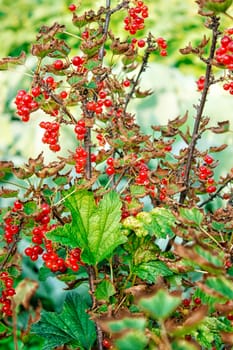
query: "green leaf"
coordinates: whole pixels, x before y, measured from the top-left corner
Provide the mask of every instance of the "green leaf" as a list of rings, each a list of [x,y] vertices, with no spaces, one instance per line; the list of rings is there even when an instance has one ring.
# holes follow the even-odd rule
[[[46,267],[42,266],[39,270],[39,272],[38,276],[40,281],[44,281],[49,277],[54,277],[54,273],[49,269]]]
[[[230,299],[233,299],[233,286],[232,281],[227,280],[226,278],[222,276],[223,277],[213,277],[207,278],[205,282],[207,286],[213,289],[224,296]]]
[[[177,340],[172,343],[172,350],[197,350],[197,347],[189,342],[184,340]]]
[[[209,251],[208,251],[204,249],[200,246],[196,245],[194,249],[197,253],[207,261],[213,265],[215,265],[217,267],[222,267],[224,266],[223,259],[223,254],[214,255],[213,252]]]
[[[181,299],[177,297],[171,295],[166,291],[162,289],[161,289],[152,297],[146,298],[142,298],[139,303],[140,306],[154,318],[157,319],[166,319],[177,307],[181,302]]]
[[[187,220],[191,222],[193,222],[197,225],[200,226],[203,220],[203,213],[199,210],[201,209],[195,208],[190,208],[192,209],[186,208],[181,208],[180,211],[180,215]]]
[[[172,237],[174,236],[174,232],[172,231],[172,227],[175,225],[176,219],[174,215],[172,213],[170,209],[169,209],[157,207],[153,209],[152,209],[151,213],[152,217],[152,225],[151,227],[156,237],[161,238],[167,238],[167,236]]]
[[[135,265],[139,265],[143,263],[146,263],[150,261],[155,260],[156,256],[158,255],[160,251],[159,247],[152,242],[151,241],[142,244],[138,247],[134,253],[133,260]]]
[[[53,181],[56,185],[61,186],[66,185],[69,181],[69,180],[68,176],[64,175],[66,176],[60,175],[53,179]]]
[[[24,209],[23,209],[25,214],[30,215],[36,212],[37,208],[37,205],[35,201],[28,201],[30,202],[25,202],[24,205]]]
[[[116,293],[116,291],[114,285],[108,280],[103,280],[103,281],[99,283],[97,287],[95,293],[95,297],[96,295],[97,300],[102,300],[109,301],[109,298]]]
[[[143,332],[136,331],[132,331],[130,332],[129,332],[121,338],[115,341],[118,350],[133,350],[137,349],[138,350],[144,350],[148,342],[148,340]]]
[[[144,196],[146,191],[145,186],[133,185],[131,185],[130,188],[130,192],[132,196]]]
[[[43,350],[50,350],[58,346],[66,344],[73,344],[90,350],[95,341],[96,335],[94,322],[90,320],[89,316],[86,312],[89,306],[79,294],[75,293],[72,293],[67,296],[63,306],[62,312],[58,313],[43,311],[41,317],[40,321],[32,326],[32,332],[37,334],[45,339]]]
[[[144,331],[146,326],[146,319],[137,317],[138,318],[133,317],[129,318],[124,318],[124,319],[116,321],[111,321],[108,323],[108,327],[109,327],[111,332],[115,333],[124,331],[129,329],[134,330]]]
[[[225,226],[224,223],[219,222],[215,221],[214,220],[211,224],[213,229],[217,231],[223,231]]]
[[[160,261],[152,261],[144,263],[143,263],[138,266],[134,267],[133,272],[135,274],[143,280],[146,280],[147,282],[154,283],[157,278],[157,277],[162,276],[172,276],[173,272],[168,268],[164,262]]]
[[[121,218],[121,202],[117,193],[112,191],[104,195],[98,206],[96,206],[93,193],[85,190],[82,191],[79,191],[67,196],[64,205],[70,210],[72,217],[72,222],[56,229],[50,232],[47,236],[54,241],[73,247],[80,247],[82,250],[82,260],[86,263],[92,265],[96,264],[110,255],[117,246],[127,241],[126,237],[120,230],[121,226],[120,222]]]

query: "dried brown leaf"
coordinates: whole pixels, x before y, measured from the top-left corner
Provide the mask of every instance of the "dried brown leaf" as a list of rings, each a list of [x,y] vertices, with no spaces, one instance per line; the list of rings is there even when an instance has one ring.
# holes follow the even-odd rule
[[[26,278],[20,282],[19,283],[15,289],[16,293],[14,297],[14,302],[16,306],[23,305],[25,309],[29,309],[30,305],[30,301],[32,297],[35,293],[39,286],[38,282],[27,278]]]

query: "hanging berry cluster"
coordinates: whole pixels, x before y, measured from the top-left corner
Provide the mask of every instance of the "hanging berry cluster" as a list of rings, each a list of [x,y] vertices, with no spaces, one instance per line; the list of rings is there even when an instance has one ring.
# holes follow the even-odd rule
[[[144,29],[144,23],[145,19],[149,16],[148,12],[148,8],[144,3],[143,1],[136,1],[135,6],[129,8],[128,11],[128,15],[124,20],[125,25],[124,28],[127,31],[132,35],[134,35],[140,30]]]
[[[207,155],[203,158],[204,162],[199,168],[199,180],[205,184],[205,191],[208,193],[213,193],[215,192],[217,188],[215,185],[215,181],[213,177],[214,172],[213,171],[211,167],[212,163],[213,165],[214,159],[209,155]]]
[[[16,293],[14,288],[13,287],[13,278],[10,277],[7,271],[2,271],[0,274],[0,283],[2,284],[3,288],[0,299],[0,303],[2,304],[1,312],[7,316],[12,316],[12,303],[11,296],[12,298],[15,294]]]

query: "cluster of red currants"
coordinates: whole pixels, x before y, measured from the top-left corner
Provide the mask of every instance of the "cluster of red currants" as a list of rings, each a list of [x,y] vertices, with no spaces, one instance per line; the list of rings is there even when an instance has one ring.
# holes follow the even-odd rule
[[[16,293],[14,288],[13,287],[13,280],[9,275],[7,271],[4,271],[0,273],[0,280],[3,284],[4,288],[3,287],[2,293],[0,299],[0,303],[4,305],[2,306],[1,310],[3,314],[4,313],[7,316],[12,316],[12,302],[10,298],[11,297],[13,297]]]
[[[114,158],[110,157],[109,157],[106,162],[107,166],[107,167],[105,171],[108,176],[111,176],[115,174],[114,162]]]
[[[45,122],[43,121],[39,124],[42,129],[45,129],[44,136],[43,134],[42,142],[49,145],[50,150],[56,152],[60,151],[61,148],[58,142],[59,140],[59,134],[60,124],[57,122]]]
[[[73,270],[75,272],[77,272],[79,269],[80,264],[82,264],[81,259],[81,252],[80,248],[74,248],[69,252],[69,256],[65,259],[66,266]]]
[[[76,162],[75,167],[76,173],[80,174],[84,172],[87,161],[87,153],[85,149],[81,147],[77,147],[73,158],[74,158],[75,162]]]
[[[199,180],[200,180],[206,184],[206,192],[209,193],[214,193],[216,190],[217,189],[215,185],[214,186],[215,181],[213,177],[213,171],[210,167],[210,166],[214,161],[214,160],[210,155],[206,155],[203,159],[204,160],[204,164],[201,165],[198,170],[199,170]]]
[[[82,119],[80,119],[75,126],[74,130],[76,135],[77,139],[81,141],[84,140],[86,133],[87,130],[86,129],[85,121]]]
[[[166,178],[162,178],[160,184],[161,184],[160,189],[159,197],[160,201],[162,201],[166,199],[167,194],[167,190],[168,180]]]
[[[164,57],[167,56],[167,41],[162,37],[160,37],[156,39],[157,44],[159,49],[160,56]]]
[[[13,205],[12,211],[11,212],[8,217],[7,216],[4,220],[4,238],[7,244],[10,244],[14,242],[14,236],[18,233],[20,229],[20,225],[15,221],[13,213],[23,210],[23,204],[18,200],[16,200]]]
[[[223,89],[226,91],[228,91],[232,96],[233,94],[233,82],[228,82],[230,83],[226,83],[223,85]]]
[[[29,258],[33,261],[37,261],[40,254],[41,255],[42,254],[44,250],[41,245],[45,242],[46,242],[46,239],[45,234],[49,231],[55,227],[53,225],[49,225],[50,222],[51,210],[50,206],[46,203],[42,203],[40,212],[36,215],[35,220],[35,222],[39,224],[33,228],[32,233],[32,243],[36,244],[35,245],[30,247],[25,248],[24,252],[26,256],[31,257]]]
[[[14,102],[17,108],[17,112],[18,116],[20,116],[23,122],[28,122],[30,118],[30,113],[34,112],[35,111],[39,108],[39,104],[38,103],[31,94],[28,93],[24,90],[19,90],[17,93],[16,97]]]
[[[202,76],[196,81],[197,86],[197,90],[199,91],[203,91],[205,82],[205,78],[206,77]]]
[[[58,255],[54,250],[52,246],[52,242],[49,240],[47,240],[45,244],[45,246],[46,252],[43,253],[42,258],[45,264],[45,266],[53,272],[59,272],[64,273],[67,269],[64,259],[58,256]]]
[[[223,65],[225,69],[233,70],[233,37],[232,39],[233,32],[233,28],[231,28],[227,30],[227,34],[229,35],[224,35],[221,39],[221,43],[220,47],[216,50],[215,54],[215,58],[218,64]]]
[[[149,184],[149,171],[148,167],[145,163],[144,160],[141,160],[136,164],[139,171],[139,172],[135,180],[135,183],[139,185],[145,185],[145,186]]]
[[[136,1],[136,5],[134,7],[130,7],[128,10],[128,15],[124,20],[124,25],[125,23],[124,29],[130,33],[131,35],[135,35],[138,31],[144,29],[144,23],[145,19],[149,16],[148,12],[148,8],[144,3],[143,1]]]

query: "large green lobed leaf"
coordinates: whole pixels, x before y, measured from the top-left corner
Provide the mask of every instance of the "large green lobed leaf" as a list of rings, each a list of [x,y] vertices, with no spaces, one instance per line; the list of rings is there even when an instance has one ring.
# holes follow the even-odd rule
[[[49,350],[54,349],[54,347],[60,346],[65,344],[69,344],[81,347],[83,349],[91,349],[96,339],[95,324],[89,317],[86,311],[89,307],[84,299],[78,293],[73,293],[68,295],[64,303],[63,309],[61,313],[43,311],[41,317],[40,321],[33,325],[32,332],[44,338],[45,341],[43,350]]]
[[[95,265],[110,255],[118,245],[124,243],[127,239],[124,234],[120,231],[121,226],[120,222],[121,218],[121,202],[117,193],[112,191],[103,196],[102,200],[96,206],[93,193],[85,190],[75,192],[67,197],[65,201],[65,206],[70,210],[72,217],[72,222],[56,229],[52,231],[47,236],[54,241],[73,247],[80,247],[82,250],[82,259],[86,264]]]

